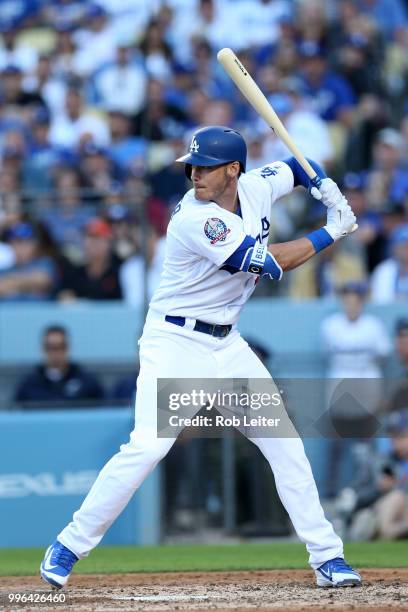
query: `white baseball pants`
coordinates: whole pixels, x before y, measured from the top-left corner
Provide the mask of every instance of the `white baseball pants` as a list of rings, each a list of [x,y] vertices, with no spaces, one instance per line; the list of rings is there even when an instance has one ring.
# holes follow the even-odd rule
[[[271,378],[268,371],[234,328],[226,338],[217,338],[191,329],[191,321],[187,320],[185,328],[164,321],[164,316],[149,312],[140,345],[140,372],[137,384],[135,427],[131,433],[129,442],[121,446],[119,451],[103,468],[78,511],[74,513],[72,522],[58,535],[58,539],[80,558],[85,557],[100,541],[110,526],[125,507],[142,482],[171,448],[176,438],[157,438],[157,418],[156,378]],[[311,469],[300,437],[279,438],[250,438],[260,449],[268,461],[274,474],[278,493],[289,515],[298,536],[306,545],[309,555],[309,563],[314,569],[333,557],[343,557],[343,544],[324,515]]]

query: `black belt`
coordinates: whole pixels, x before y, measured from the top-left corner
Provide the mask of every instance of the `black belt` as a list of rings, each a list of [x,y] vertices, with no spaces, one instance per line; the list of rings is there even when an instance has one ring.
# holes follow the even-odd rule
[[[193,330],[208,334],[215,337],[225,337],[231,332],[232,325],[219,325],[211,324],[197,320],[196,321]],[[182,327],[185,325],[186,321],[185,317],[166,315],[165,318],[166,321]]]

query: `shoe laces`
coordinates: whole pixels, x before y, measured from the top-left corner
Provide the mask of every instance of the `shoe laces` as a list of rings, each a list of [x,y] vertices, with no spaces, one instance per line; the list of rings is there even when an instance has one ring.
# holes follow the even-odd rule
[[[61,566],[65,569],[69,571],[71,570],[74,564],[78,559],[75,554],[62,545],[54,550],[52,557],[52,561]]]

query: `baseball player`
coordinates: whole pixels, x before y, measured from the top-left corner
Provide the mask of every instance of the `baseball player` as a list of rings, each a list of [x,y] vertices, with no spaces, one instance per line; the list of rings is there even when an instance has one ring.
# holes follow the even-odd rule
[[[279,282],[285,271],[295,268],[350,232],[356,217],[335,183],[313,162],[314,167],[323,180],[318,192],[314,187],[312,193],[327,206],[327,225],[297,240],[268,246],[269,224],[272,204],[299,184],[309,189],[309,180],[293,157],[246,173],[246,143],[239,133],[227,127],[216,126],[199,129],[193,136],[188,153],[177,161],[185,164],[186,173],[194,185],[176,207],[168,227],[165,262],[161,282],[151,301],[140,344],[140,373],[138,378],[134,429],[130,435],[130,440],[103,468],[80,508],[47,551],[41,566],[41,577],[58,589],[65,585],[75,563],[86,556],[97,545],[143,481],[174,444],[175,438],[159,438],[157,434],[157,378],[271,378],[268,371],[240,335],[236,327],[239,314],[260,277]],[[264,438],[250,438],[261,450],[273,470],[279,494],[299,537],[306,545],[318,586],[361,585],[361,576],[344,561],[342,542],[324,515],[310,466],[300,437]]]

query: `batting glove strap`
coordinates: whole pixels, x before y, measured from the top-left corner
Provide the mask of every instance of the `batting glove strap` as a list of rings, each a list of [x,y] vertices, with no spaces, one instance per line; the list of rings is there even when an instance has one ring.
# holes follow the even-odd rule
[[[328,230],[326,226],[308,234],[306,236],[312,243],[316,252],[317,253],[334,243],[334,239]]]
[[[272,279],[277,280],[281,280],[283,272],[282,269],[271,253],[267,250],[267,245],[256,244],[248,250],[244,262],[240,270],[261,276],[267,276]]]

